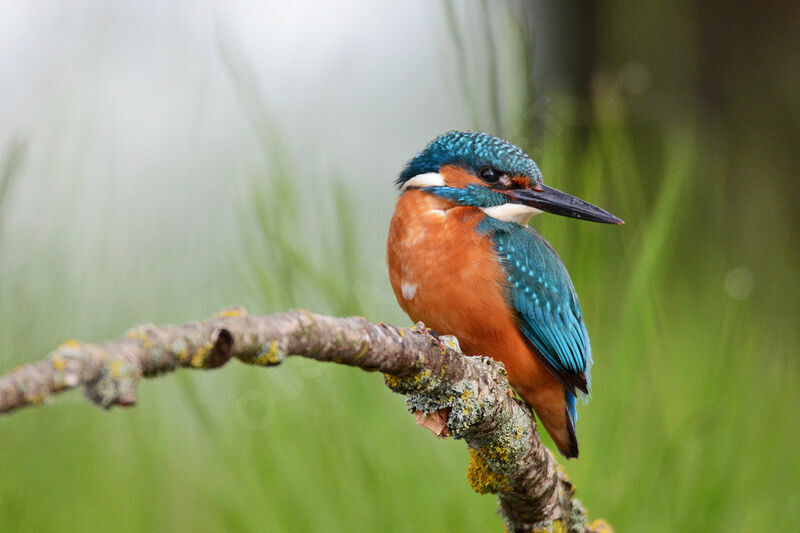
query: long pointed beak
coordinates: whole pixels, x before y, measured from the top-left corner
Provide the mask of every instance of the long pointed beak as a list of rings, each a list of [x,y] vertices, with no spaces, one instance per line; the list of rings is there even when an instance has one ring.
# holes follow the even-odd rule
[[[624,221],[612,214],[600,208],[573,196],[542,184],[537,184],[534,188],[520,189],[514,189],[504,192],[511,198],[512,202],[533,207],[546,212],[589,221],[613,224],[623,224]]]

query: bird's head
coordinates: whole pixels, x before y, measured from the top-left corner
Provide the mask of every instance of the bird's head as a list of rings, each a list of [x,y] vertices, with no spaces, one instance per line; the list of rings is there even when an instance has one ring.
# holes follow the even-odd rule
[[[397,183],[402,192],[412,189],[421,189],[458,205],[478,207],[493,218],[524,224],[534,215],[547,212],[595,222],[622,224],[622,220],[608,212],[584,201],[543,184],[541,172],[534,161],[518,147],[502,139],[484,133],[452,131],[438,137],[432,141],[408,163],[398,178]]]

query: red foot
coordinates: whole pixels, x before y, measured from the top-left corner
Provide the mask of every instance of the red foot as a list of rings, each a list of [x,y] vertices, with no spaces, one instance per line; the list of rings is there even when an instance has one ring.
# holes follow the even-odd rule
[[[449,431],[447,427],[447,422],[450,412],[450,408],[445,408],[432,413],[426,413],[421,411],[417,411],[414,413],[417,424],[428,429],[438,437],[443,438],[449,437]]]

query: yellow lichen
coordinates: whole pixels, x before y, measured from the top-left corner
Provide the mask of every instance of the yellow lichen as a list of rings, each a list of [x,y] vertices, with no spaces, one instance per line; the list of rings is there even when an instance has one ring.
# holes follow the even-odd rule
[[[510,451],[508,447],[500,444],[496,444],[494,445],[485,447],[484,452],[489,458],[496,461],[500,461],[507,462],[510,457]]]
[[[556,520],[549,527],[541,528],[534,529],[532,533],[568,533],[566,528],[561,520]]]
[[[197,349],[193,355],[190,363],[192,367],[196,368],[200,368],[204,367],[207,361],[208,356],[213,348],[213,344],[210,342],[206,342],[205,344]]]
[[[58,355],[52,356],[51,364],[55,370],[59,372],[63,372],[66,368],[66,364],[63,358]]]
[[[26,396],[26,400],[28,400],[31,404],[36,405],[40,405],[44,400],[44,396],[43,396],[39,394],[35,394],[31,396]]]
[[[384,374],[385,383],[389,387],[393,389],[399,388],[402,382],[401,378],[388,374]]]
[[[469,448],[470,460],[467,473],[467,478],[474,491],[480,494],[503,492],[511,490],[510,484],[507,477],[493,472],[477,450]]]
[[[239,317],[244,315],[245,311],[241,308],[231,308],[229,309],[224,309],[215,314],[213,318],[222,318]]]
[[[355,357],[356,359],[357,360],[363,357],[366,353],[368,349],[368,343],[363,341],[361,350],[357,353]]]
[[[602,519],[598,519],[589,524],[589,530],[595,533],[614,533],[613,529],[607,522]]]
[[[252,363],[257,365],[264,366],[276,365],[281,363],[279,345],[276,340],[272,340],[268,348],[260,350],[256,356],[252,359]]]
[[[186,364],[189,356],[189,346],[187,342],[183,339],[177,339],[169,348],[169,350],[174,356],[181,365]]]
[[[410,383],[415,386],[419,385],[422,380],[430,377],[431,373],[429,369],[425,369],[424,371],[420,372],[409,379]]]
[[[59,348],[68,348],[75,349],[79,347],[80,347],[80,342],[74,339],[69,339],[62,342],[59,346]]]
[[[110,376],[114,379],[118,379],[121,375],[121,361],[117,359],[113,359],[108,362],[108,367]]]
[[[147,350],[151,348],[151,344],[150,339],[148,335],[144,330],[140,329],[129,330],[125,336],[131,339],[136,340],[142,344],[143,348]]]
[[[468,389],[459,396],[464,402],[463,410],[465,413],[469,413],[471,409],[472,405],[472,401],[470,399],[474,396],[471,390]]]
[[[460,352],[460,346],[457,339],[452,336],[445,336],[441,338],[443,347],[444,345],[451,350],[455,351]]]
[[[522,427],[523,426],[519,425],[517,426],[517,430],[513,437],[515,440],[519,440],[519,439],[522,435]]]
[[[420,389],[421,385],[427,382],[431,375],[430,369],[426,369],[412,376],[405,378],[384,374],[385,381],[386,385],[394,390],[416,390]]]

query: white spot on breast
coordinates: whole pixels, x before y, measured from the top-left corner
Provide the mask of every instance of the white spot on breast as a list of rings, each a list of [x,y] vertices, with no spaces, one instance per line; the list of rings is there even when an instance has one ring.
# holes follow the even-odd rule
[[[412,300],[415,296],[417,291],[418,285],[414,283],[410,283],[405,280],[401,282],[401,290],[403,297],[407,300]]]

